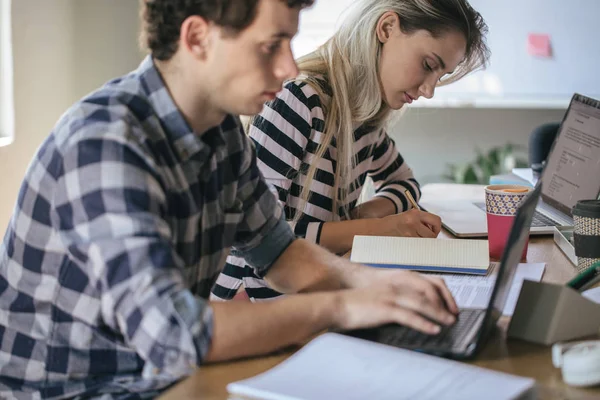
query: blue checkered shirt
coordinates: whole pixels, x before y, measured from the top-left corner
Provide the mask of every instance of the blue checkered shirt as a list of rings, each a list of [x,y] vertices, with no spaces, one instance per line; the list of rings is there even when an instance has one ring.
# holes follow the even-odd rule
[[[70,398],[74,397],[133,398],[151,397],[200,366],[210,346],[214,315],[206,298],[230,251],[244,256],[262,277],[294,238],[277,201],[260,174],[251,142],[244,134],[238,119],[228,115],[220,125],[199,136],[193,132],[177,109],[151,58],[146,58],[135,72],[111,82],[73,106],[63,117],[39,149],[27,171],[10,224],[0,248],[0,398]]]

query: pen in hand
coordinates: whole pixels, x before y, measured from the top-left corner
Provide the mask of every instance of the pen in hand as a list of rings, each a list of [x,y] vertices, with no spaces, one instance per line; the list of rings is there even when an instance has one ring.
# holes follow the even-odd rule
[[[407,198],[411,204],[413,208],[418,210],[422,211],[421,207],[419,206],[412,195],[408,189],[405,189],[404,193]],[[428,224],[429,229],[433,231],[435,234],[435,231],[433,227],[429,225]]]
[[[408,189],[405,189],[404,193],[407,198],[411,204],[414,209],[421,210],[421,209],[413,197]]]

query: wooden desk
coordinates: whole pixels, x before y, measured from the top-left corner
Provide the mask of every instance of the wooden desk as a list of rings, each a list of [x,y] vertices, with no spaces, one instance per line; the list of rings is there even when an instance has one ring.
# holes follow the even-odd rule
[[[600,387],[589,389],[580,389],[569,387],[562,382],[561,371],[552,367],[550,347],[541,346],[515,340],[506,340],[505,333],[508,323],[508,318],[502,318],[499,323],[499,328],[489,340],[481,353],[470,363],[478,366],[536,379],[540,387],[540,399],[600,399]],[[219,400],[227,398],[226,385],[231,382],[247,378],[268,370],[294,353],[290,351],[281,354],[241,361],[216,364],[202,367],[194,375],[180,383],[163,395],[161,399],[190,399]],[[575,274],[575,269],[558,247],[554,245],[553,238],[549,237],[532,237],[529,245],[527,262],[547,262],[547,267],[543,278],[545,282],[564,283]],[[451,189],[452,198],[462,194],[462,197],[476,198],[480,192],[478,187],[458,185],[452,186],[435,184],[424,187],[424,195],[439,195]]]

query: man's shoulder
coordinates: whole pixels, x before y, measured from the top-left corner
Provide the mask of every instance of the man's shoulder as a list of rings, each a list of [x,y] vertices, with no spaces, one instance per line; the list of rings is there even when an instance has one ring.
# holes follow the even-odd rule
[[[140,82],[133,77],[126,76],[111,81],[83,98],[73,105],[61,118],[56,125],[53,131],[54,140],[58,149],[66,149],[84,140],[111,140],[130,145],[140,145],[147,139],[153,135],[162,135],[161,129],[153,129],[148,127],[156,127],[160,125],[148,122],[156,113],[141,87]]]
[[[228,154],[231,155],[237,152],[243,153],[249,150],[252,145],[249,138],[244,130],[240,117],[236,115],[228,114],[220,125],[220,129],[224,136]]]

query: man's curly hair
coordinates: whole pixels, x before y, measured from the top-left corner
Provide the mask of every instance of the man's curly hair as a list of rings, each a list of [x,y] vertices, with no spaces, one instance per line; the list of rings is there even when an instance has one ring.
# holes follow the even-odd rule
[[[181,24],[190,16],[197,15],[222,27],[227,28],[236,33],[248,27],[253,21],[256,15],[257,6],[260,0],[143,0],[141,13],[143,25],[141,40],[142,45],[148,49],[155,58],[163,61],[170,59],[177,50]],[[297,7],[303,8],[311,5],[315,0],[279,0],[286,3],[290,8]]]

